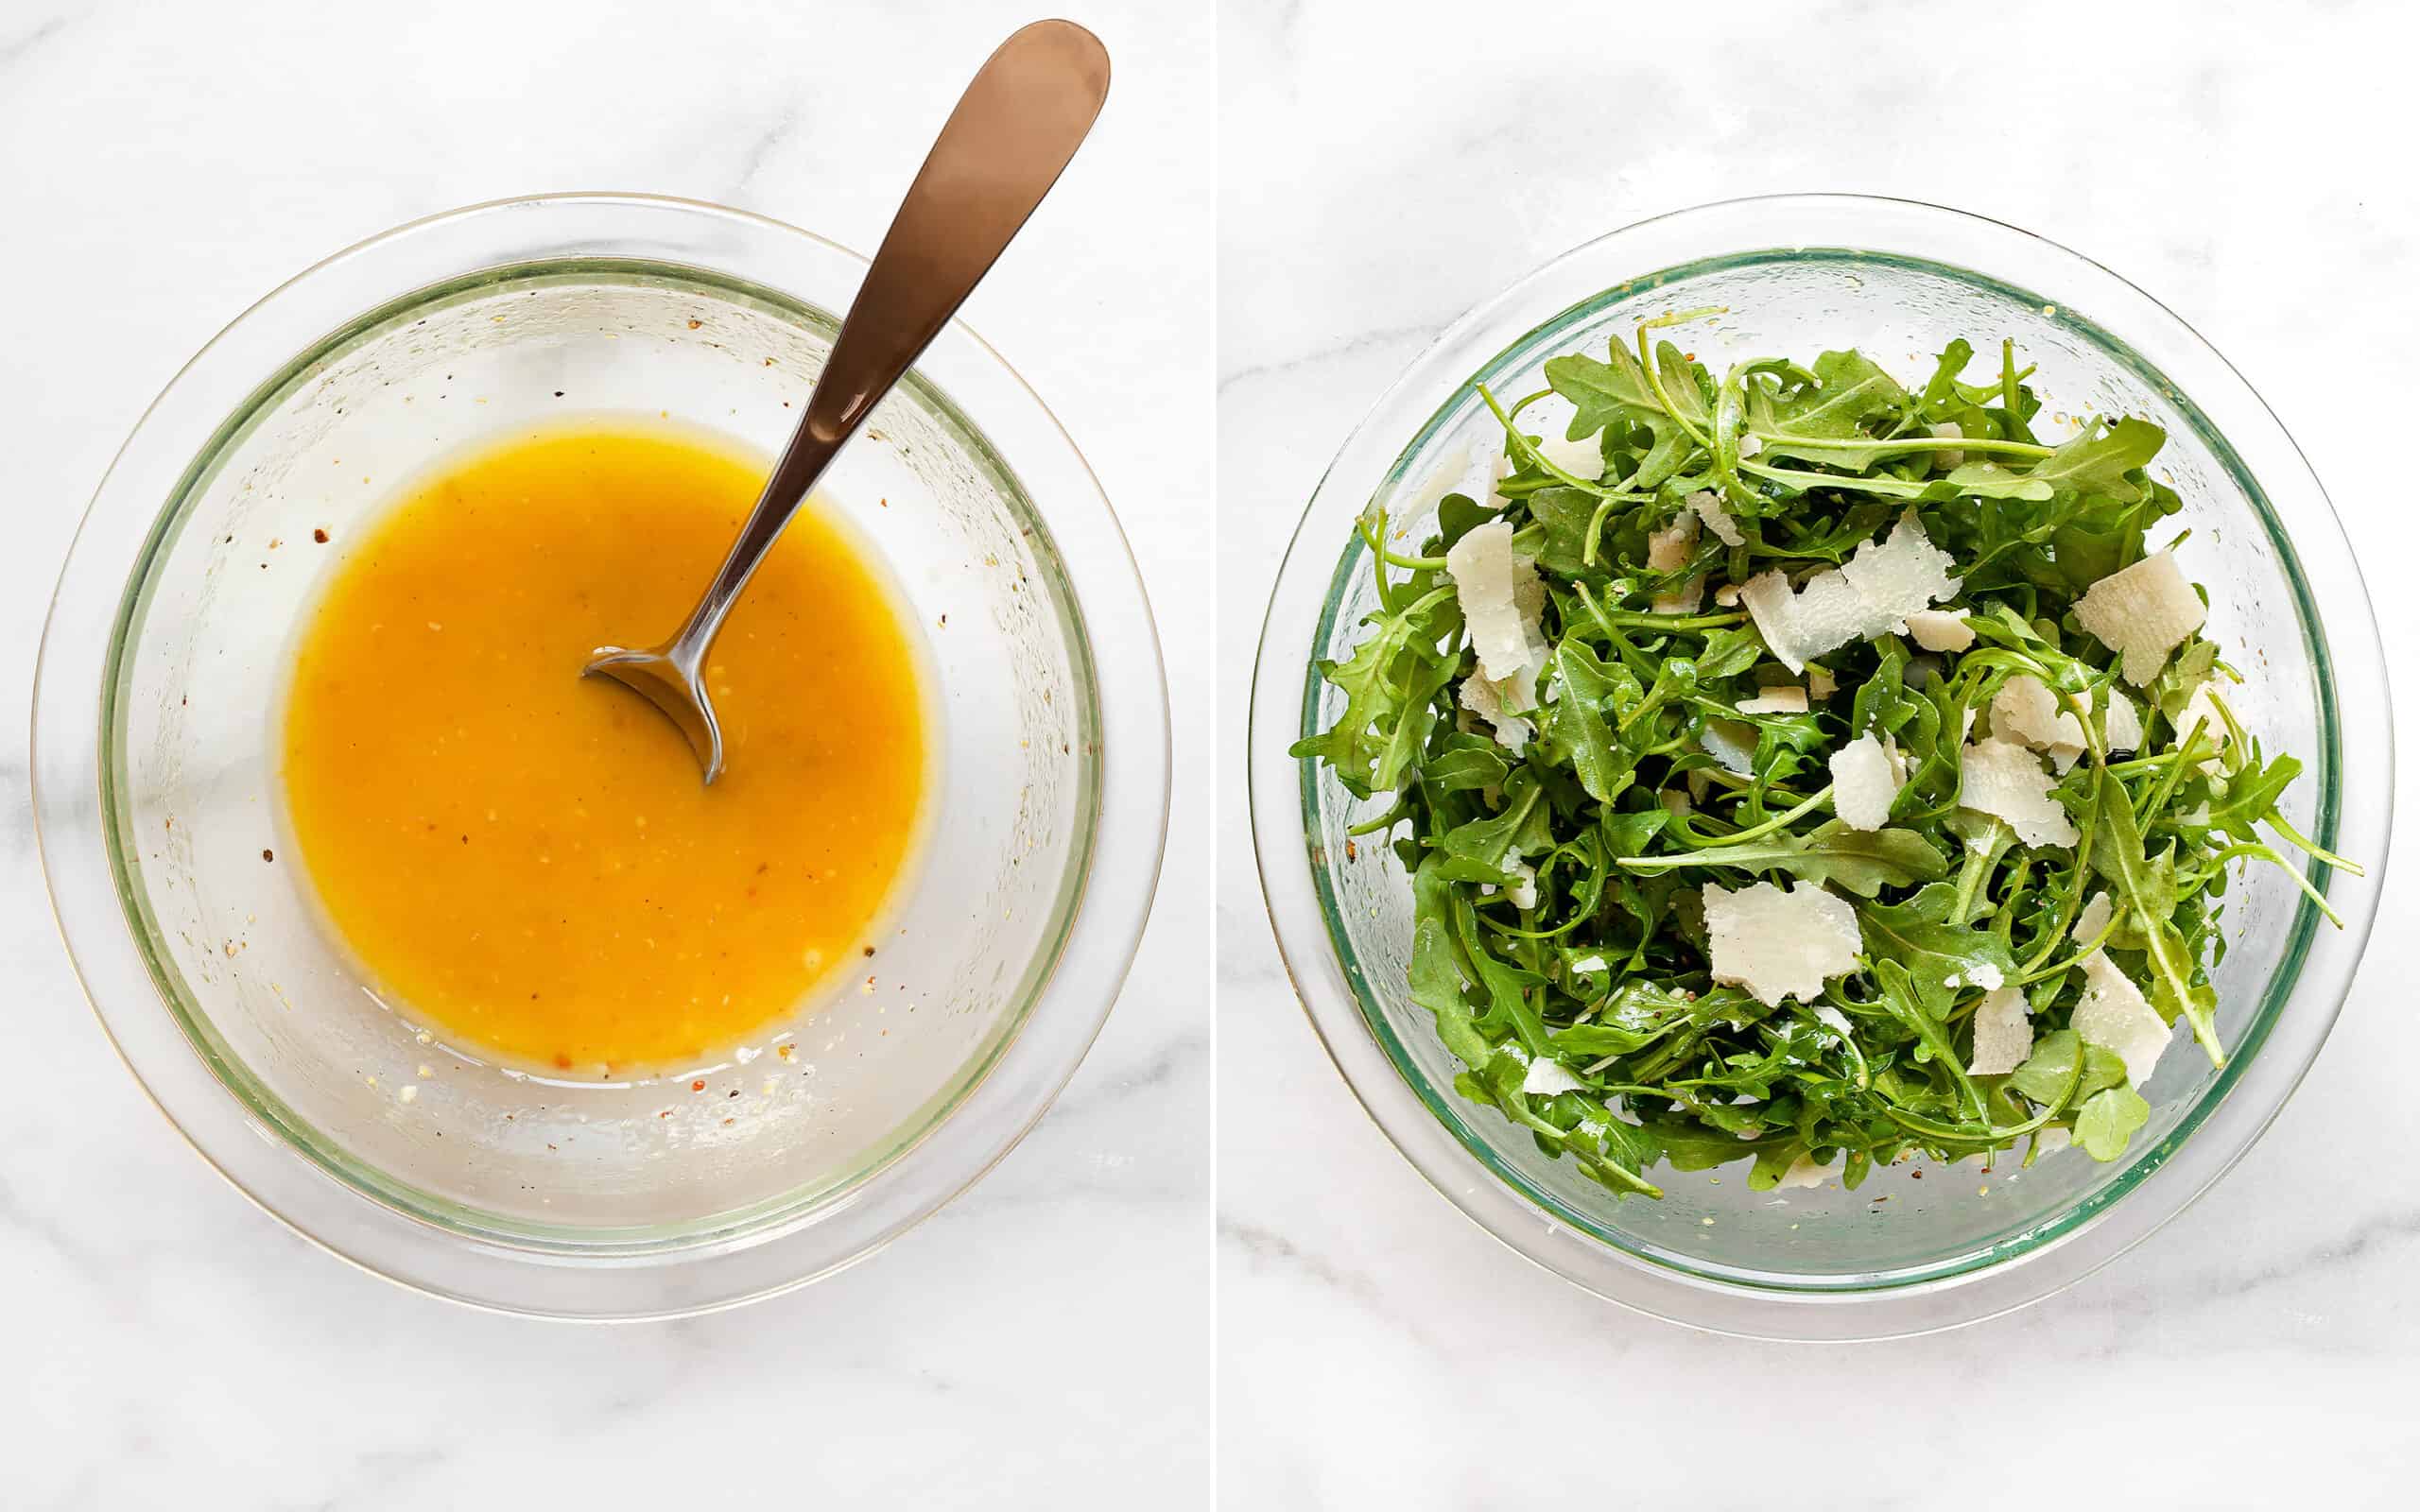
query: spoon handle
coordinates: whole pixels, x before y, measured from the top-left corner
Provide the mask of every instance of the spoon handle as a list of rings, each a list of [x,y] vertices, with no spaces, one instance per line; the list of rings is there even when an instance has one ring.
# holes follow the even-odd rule
[[[831,461],[959,307],[1048,192],[1085,138],[1104,102],[1111,74],[1108,55],[1095,35],[1069,21],[1046,20],[1024,26],[1000,45],[973,78],[943,127],[875,254],[801,421],[716,578],[670,649],[675,660],[696,666],[756,566]]]

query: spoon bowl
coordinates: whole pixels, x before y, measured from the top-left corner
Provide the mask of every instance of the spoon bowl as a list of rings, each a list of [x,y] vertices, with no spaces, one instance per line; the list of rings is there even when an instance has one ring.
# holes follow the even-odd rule
[[[691,744],[710,785],[725,765],[719,726],[699,672],[720,627],[767,551],[865,420],[943,329],[1057,180],[1088,133],[1105,99],[1110,72],[1106,51],[1089,30],[1056,20],[1028,24],[1001,43],[970,82],[911,185],[861,285],[791,439],[725,560],[688,620],[670,641],[654,649],[599,648],[583,671],[630,686],[672,719]]]
[[[721,730],[700,674],[700,648],[675,641],[653,649],[633,649],[612,646],[598,647],[583,670],[585,676],[607,678],[631,689],[648,700],[681,730],[700,764],[705,783],[712,784],[721,774],[725,764]]]

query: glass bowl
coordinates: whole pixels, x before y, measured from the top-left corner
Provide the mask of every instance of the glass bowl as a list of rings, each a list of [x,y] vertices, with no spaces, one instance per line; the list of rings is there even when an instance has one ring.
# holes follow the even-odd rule
[[[769,458],[788,437],[863,272],[862,258],[791,227],[720,208],[659,198],[577,196],[485,204],[405,226],[332,257],[248,310],[184,368],[142,420],[98,490],[65,565],[44,638],[35,701],[33,763],[43,853],[62,931],[104,1025],[147,1090],[208,1160],[263,1207],[341,1257],[417,1288],[496,1309],[593,1319],[698,1312],[769,1294],[846,1265],[914,1224],[985,1172],[1038,1118],[1090,1046],[1133,955],[1157,876],[1167,805],[1167,697],[1149,606],[1115,517],[1073,442],[1001,357],[962,326],[947,328],[821,490],[885,565],[923,638],[940,716],[930,837],[891,905],[892,944],[754,1044],[660,1077],[540,1078],[425,1038],[404,1004],[389,1012],[317,925],[297,866],[263,864],[277,836],[275,708],[298,615],[365,521],[440,458],[564,420],[623,415],[706,429]]]
[[[1254,672],[1249,759],[1254,839],[1270,914],[1297,991],[1348,1083],[1398,1149],[1464,1212],[1525,1256],[1609,1299],[1711,1330],[1772,1338],[1843,1339],[1897,1335],[1975,1320],[2051,1294],[2139,1241],[2225,1172],[2267,1125],[2308,1066],[2337,1015],[2372,922],[2388,838],[2393,765],[2385,665],[2360,574],[2324,492],[2292,441],[2243,379],[2175,316],[2103,267],[2014,228],[1927,205],[1817,195],[1723,202],[1640,223],[1566,253],[1456,321],[1380,400],[1333,461],[1304,514],[1273,593]],[[1475,442],[1493,454],[1501,433],[1472,389],[1530,394],[1547,357],[1602,347],[1645,317],[1705,305],[1730,313],[1667,333],[1717,371],[1745,357],[1855,347],[1918,378],[1949,338],[1965,335],[1982,352],[2014,335],[2049,412],[2145,414],[2169,432],[2158,465],[2184,495],[2187,569],[2211,591],[2210,634],[2251,680],[2233,700],[2267,749],[2295,751],[2308,765],[2288,806],[2294,823],[2369,869],[2331,888],[2346,927],[2329,928],[2282,872],[2257,868],[2229,884],[2226,958],[2216,973],[2227,1068],[2180,1049],[2144,1088],[2152,1119],[2118,1163],[2100,1164],[2071,1148],[2019,1173],[1909,1162],[1875,1174],[1862,1187],[1751,1193],[1743,1164],[1692,1176],[1665,1172],[1666,1198],[1619,1200],[1451,1088],[1455,1063],[1406,989],[1411,926],[1409,883],[1387,845],[1343,845],[1348,826],[1385,806],[1353,799],[1323,769],[1287,755],[1290,741],[1326,726],[1337,701],[1309,665],[1350,645],[1375,593],[1354,519],[1374,500],[1417,541],[1435,518],[1417,499],[1441,468],[1452,473]],[[1541,405],[1524,423],[1559,435],[1562,417]]]

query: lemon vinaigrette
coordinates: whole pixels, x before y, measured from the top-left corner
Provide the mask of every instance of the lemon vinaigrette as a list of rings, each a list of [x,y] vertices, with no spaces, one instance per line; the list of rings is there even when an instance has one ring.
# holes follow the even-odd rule
[[[579,674],[594,646],[660,640],[683,619],[754,502],[765,467],[700,434],[614,420],[522,437],[433,474],[352,541],[302,629],[284,709],[281,749],[285,821],[322,916],[396,1009],[475,1049],[560,1074],[627,1074],[675,1068],[771,1028],[808,1001],[819,982],[881,948],[873,934],[917,848],[928,786],[929,719],[917,643],[870,551],[818,501],[795,517],[736,606],[709,657],[708,682],[725,733],[728,769],[710,788],[673,725],[629,690]]]

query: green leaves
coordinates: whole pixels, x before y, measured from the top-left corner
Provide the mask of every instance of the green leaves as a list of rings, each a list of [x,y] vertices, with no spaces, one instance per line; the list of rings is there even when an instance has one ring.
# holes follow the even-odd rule
[[[1657,870],[1679,867],[1733,868],[1753,872],[1778,871],[1806,881],[1834,885],[1863,897],[1876,897],[1885,886],[1903,886],[1944,877],[1949,868],[1941,853],[1912,831],[1893,828],[1868,832],[1851,830],[1835,819],[1802,834],[1784,832],[1741,844],[1711,847],[1689,853],[1638,857],[1620,864],[1633,870]]]
[[[2125,417],[2113,425],[2099,421],[2030,469],[2030,475],[2057,489],[2117,493],[2129,501],[2140,495],[2140,487],[2127,476],[2145,467],[2165,444],[2164,429],[2140,418]]]
[[[2108,1162],[2121,1155],[2132,1134],[2147,1123],[2150,1110],[2147,1103],[2133,1088],[2120,1086],[2096,1093],[2085,1102],[2074,1124],[2074,1141],[2098,1161]]]
[[[2140,933],[2144,953],[2152,974],[2148,995],[2153,1007],[2170,1022],[2183,1016],[2217,1067],[2226,1060],[2215,1026],[2216,990],[2205,980],[2196,985],[2197,967],[2172,919],[2180,901],[2172,857],[2165,852],[2156,862],[2146,856],[2128,793],[2121,782],[2104,778],[2099,812],[2103,833],[2095,847],[2094,861],[2128,916],[2126,923]]]
[[[2013,981],[2021,973],[2005,941],[1992,932],[1965,925],[1954,917],[1959,906],[1958,888],[1945,881],[1926,885],[1902,904],[1873,903],[1859,911],[1859,923],[1866,949],[1875,959],[1894,961],[1907,970],[1920,999],[1935,1016],[1945,1016],[1957,1002],[1979,991],[1978,977],[1996,982]]]
[[[1435,649],[1436,643],[1460,623],[1450,585],[1430,590],[1399,611],[1372,615],[1373,631],[1345,662],[1323,661],[1317,664],[1322,677],[1346,694],[1346,705],[1325,732],[1295,742],[1290,754],[1323,760],[1357,797],[1394,789],[1437,726],[1436,701],[1451,680],[1455,664]]]
[[[1582,642],[1566,638],[1551,654],[1547,672],[1552,691],[1547,724],[1547,744],[1556,759],[1572,769],[1587,794],[1600,803],[1610,803],[1629,782],[1633,759],[1616,746],[1606,711],[1636,703],[1644,695],[1636,679],[1625,668],[1605,666]]]
[[[1608,360],[1600,363],[1583,356],[1568,355],[1547,360],[1543,370],[1551,388],[1573,404],[1575,412],[1566,436],[1574,439],[1609,429],[1611,448],[1630,464],[1626,486],[1644,490],[1658,488],[1679,471],[1695,446],[1691,437],[1657,399],[1638,360],[1616,340],[1610,343]]]
[[[2074,625],[2074,601],[2102,576],[2164,545],[2179,498],[2150,474],[2165,438],[2152,422],[2125,416],[2040,442],[2030,369],[2009,343],[1968,382],[1975,348],[1953,341],[1912,390],[1861,352],[1720,361],[1720,382],[1672,340],[1615,341],[1545,365],[1553,413],[1569,404],[1568,438],[1596,439],[1602,474],[1564,478],[1534,459],[1547,394],[1495,409],[1512,463],[1498,509],[1450,494],[1416,549],[1365,521],[1381,592],[1350,654],[1319,666],[1334,718],[1294,747],[1359,796],[1396,795],[1357,833],[1388,833],[1413,879],[1407,988],[1461,1069],[1454,1085],[1618,1195],[1657,1195],[1648,1172],[1751,1163],[1751,1186],[1770,1189],[1802,1158],[1838,1161],[1843,1186],[1907,1156],[2011,1151],[2055,1126],[2096,1160],[2118,1160],[2150,1119],[2119,1057],[2072,1027],[2090,978],[2115,967],[2218,1057],[2213,963],[2230,863],[2254,859],[2295,868],[2342,864],[2283,817],[2301,763],[2263,752],[2252,729],[2182,760],[2175,726],[2203,682],[2230,676],[2210,642],[2189,639],[2133,699],[2146,726],[2138,750],[2083,753],[2051,788],[2079,826],[2075,846],[2020,846],[2007,822],[1962,806],[1963,747],[1992,729],[1994,696],[2019,674],[2101,709],[2118,680],[2109,650]],[[1800,674],[1777,664],[1751,615],[1720,589],[1770,570],[1803,583],[1909,512],[1944,552],[1972,644],[1936,652],[1895,631],[1840,646]],[[1473,658],[1456,588],[1436,563],[1464,532],[1498,518],[1540,575],[1543,661],[1525,749],[1510,752],[1459,701]],[[1704,888],[1821,887],[1857,924],[1815,987],[1771,1006],[1715,976]],[[1855,831],[1835,816],[1832,757],[1868,734],[1886,745],[1896,792],[1882,828]],[[2005,1076],[1968,1073],[1988,983],[2023,992],[2034,1039],[2026,1060]],[[1706,530],[1687,561],[1650,567],[1649,542],[1711,490],[1745,537],[1734,546]],[[2088,898],[2105,891],[2117,915],[2088,972],[2073,928]],[[1737,713],[1766,685],[1806,689],[1806,711]],[[1703,576],[1708,593],[1694,612],[1656,613],[1655,595]],[[1581,1085],[1553,1094],[1529,1092],[1532,1068],[1550,1061]],[[1698,312],[1648,321],[1642,337],[1697,318]]]

